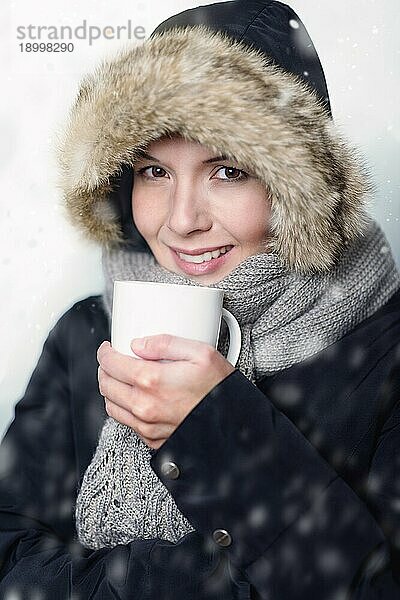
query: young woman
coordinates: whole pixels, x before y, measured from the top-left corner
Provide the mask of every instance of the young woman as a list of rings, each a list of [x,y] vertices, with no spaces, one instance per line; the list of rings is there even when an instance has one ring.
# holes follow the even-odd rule
[[[103,246],[105,293],[77,302],[53,328],[1,447],[0,586],[1,597],[94,599],[187,598],[297,600],[400,598],[399,444],[400,280],[385,236],[363,209],[370,190],[369,178],[356,153],[334,130],[322,67],[302,22],[290,8],[276,1],[249,0],[214,4],[182,13],[162,23],[142,46],[121,52],[82,81],[60,152],[65,199],[73,221]],[[225,291],[225,305],[240,322],[243,344],[236,369],[226,360],[227,334],[224,330],[217,349],[199,342],[162,334],[131,342],[141,361],[117,352],[109,344],[113,280],[126,279],[219,287]]]

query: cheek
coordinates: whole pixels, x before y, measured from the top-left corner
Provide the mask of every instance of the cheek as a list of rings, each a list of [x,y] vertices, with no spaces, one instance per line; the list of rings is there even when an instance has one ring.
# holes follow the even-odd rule
[[[132,198],[132,213],[134,222],[141,235],[146,238],[150,237],[156,233],[162,224],[164,216],[164,211],[161,203],[158,203],[149,197],[148,193],[142,193],[139,187],[136,191],[134,187]]]
[[[236,238],[241,240],[242,242],[257,243],[265,239],[268,233],[270,216],[270,206],[268,198],[263,194],[255,194],[247,197],[237,204],[233,204],[233,208],[227,216],[226,221],[227,228],[229,223],[230,231],[234,234]]]
[[[140,195],[133,192],[132,195],[132,214],[134,222],[138,230],[143,236],[144,230],[146,227],[146,215],[145,208],[143,203],[140,199]]]

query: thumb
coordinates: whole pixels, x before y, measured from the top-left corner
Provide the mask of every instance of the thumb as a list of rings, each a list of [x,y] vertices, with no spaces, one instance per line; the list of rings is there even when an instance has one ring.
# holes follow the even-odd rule
[[[131,347],[134,353],[145,359],[152,360],[193,360],[205,343],[181,337],[168,334],[158,334],[160,335],[149,336],[140,338],[136,338],[131,341]]]

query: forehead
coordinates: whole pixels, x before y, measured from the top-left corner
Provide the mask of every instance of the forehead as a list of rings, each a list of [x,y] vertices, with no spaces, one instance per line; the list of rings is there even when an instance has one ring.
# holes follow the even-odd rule
[[[199,155],[205,155],[210,153],[210,150],[205,146],[196,141],[188,140],[180,136],[169,137],[165,136],[154,141],[148,144],[145,151],[150,154],[158,152],[166,152],[175,151],[195,153]]]
[[[166,160],[167,158],[171,161],[176,160],[180,162],[199,162],[206,164],[218,161],[227,161],[232,160],[226,154],[218,153],[196,141],[188,140],[180,136],[169,137],[165,136],[154,141],[148,144],[144,150],[139,150],[137,154],[138,160]]]

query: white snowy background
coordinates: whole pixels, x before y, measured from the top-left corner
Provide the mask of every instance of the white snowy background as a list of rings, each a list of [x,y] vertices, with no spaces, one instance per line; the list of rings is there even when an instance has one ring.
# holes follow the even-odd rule
[[[119,40],[75,41],[75,51],[71,53],[21,53],[16,28],[33,24],[78,27],[86,19],[87,23],[101,27],[123,25],[130,19],[133,26],[143,25],[147,37],[158,23],[174,13],[199,5],[200,1],[176,0],[119,0],[117,5],[101,0],[64,0],[4,1],[0,10],[0,26],[2,93],[0,97],[0,166],[1,188],[0,211],[1,328],[0,375],[0,436],[13,418],[13,407],[23,393],[49,330],[63,313],[77,300],[102,291],[102,277],[99,247],[84,240],[65,220],[56,183],[54,151],[57,131],[61,128],[82,76],[104,56],[126,43],[126,38]],[[400,14],[399,0],[324,0],[288,0],[305,24],[315,44],[325,70],[335,120],[347,137],[360,147],[372,171],[378,191],[371,211],[381,224],[391,242],[397,261],[400,266],[400,200],[399,148],[400,134],[398,103],[399,94]]]

